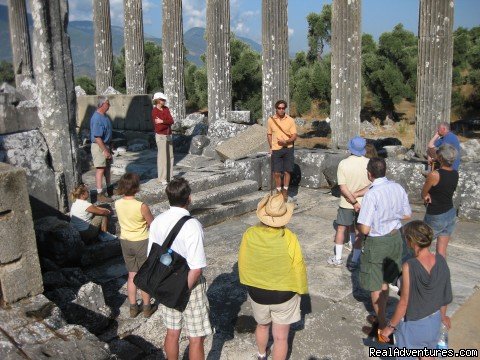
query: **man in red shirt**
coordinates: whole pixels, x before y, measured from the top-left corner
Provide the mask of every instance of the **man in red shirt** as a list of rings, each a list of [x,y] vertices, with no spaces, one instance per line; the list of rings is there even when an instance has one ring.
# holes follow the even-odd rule
[[[174,160],[173,149],[171,125],[175,122],[174,121],[167,106],[165,106],[167,99],[165,95],[161,92],[156,92],[153,97],[154,107],[151,114],[151,118],[155,133],[155,138],[158,150],[157,161],[158,182],[165,186],[170,181],[173,175],[173,164]]]

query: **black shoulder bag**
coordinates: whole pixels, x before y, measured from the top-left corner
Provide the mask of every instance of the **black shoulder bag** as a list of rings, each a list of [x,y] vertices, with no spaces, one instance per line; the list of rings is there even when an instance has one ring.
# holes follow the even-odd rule
[[[172,229],[164,241],[162,246],[154,242],[146,261],[140,268],[134,278],[134,284],[139,288],[149,294],[162,304],[170,308],[173,308],[179,311],[183,311],[188,303],[190,292],[188,288],[188,276],[189,268],[185,258],[173,251],[171,252],[172,260],[170,265],[166,266],[160,262],[160,256],[168,251],[185,222],[192,218],[191,216],[183,216]]]

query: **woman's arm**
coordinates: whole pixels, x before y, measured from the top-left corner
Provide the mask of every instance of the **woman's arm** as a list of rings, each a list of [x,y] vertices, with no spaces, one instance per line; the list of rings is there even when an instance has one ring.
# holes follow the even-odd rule
[[[107,216],[108,215],[111,213],[108,209],[100,207],[94,205],[90,205],[86,210],[86,211],[95,215]]]
[[[404,316],[405,316],[408,305],[410,283],[409,274],[409,267],[407,263],[404,263],[402,267],[402,275],[401,296],[393,316],[390,321],[390,325],[381,331],[381,335],[386,338],[391,334],[392,334]]]
[[[440,310],[442,322],[447,328],[448,329],[452,328],[451,327],[451,323],[450,316],[449,318],[446,314],[447,309],[447,305],[440,307]]]
[[[429,192],[432,187],[433,186],[437,185],[439,181],[439,173],[436,171],[432,171],[434,172],[429,173],[427,177],[423,186],[421,194],[422,198],[426,203],[430,203],[431,201],[430,195]]]
[[[150,226],[150,225],[154,219],[154,218],[148,206],[144,203],[142,203],[141,208],[141,213],[144,218],[146,221],[148,226]]]

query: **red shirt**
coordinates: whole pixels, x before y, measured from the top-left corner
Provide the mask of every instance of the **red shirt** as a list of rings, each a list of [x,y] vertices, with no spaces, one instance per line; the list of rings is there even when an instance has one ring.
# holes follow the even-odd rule
[[[155,133],[163,135],[171,135],[171,126],[174,122],[169,110],[165,105],[161,110],[155,106],[152,111],[151,115],[151,119],[154,129]],[[159,124],[155,124],[155,118],[159,117],[162,121],[163,119],[163,123]]]

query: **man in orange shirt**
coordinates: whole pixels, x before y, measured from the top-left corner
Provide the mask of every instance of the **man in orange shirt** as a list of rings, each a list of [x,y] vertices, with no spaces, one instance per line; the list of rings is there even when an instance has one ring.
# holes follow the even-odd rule
[[[276,190],[283,195],[286,202],[288,198],[288,189],[294,164],[294,142],[297,137],[297,132],[295,122],[290,116],[286,114],[287,102],[284,100],[278,100],[275,105],[276,113],[268,119],[267,137],[270,149],[272,160],[272,171],[274,174]],[[282,173],[283,175],[283,190],[282,187]]]

